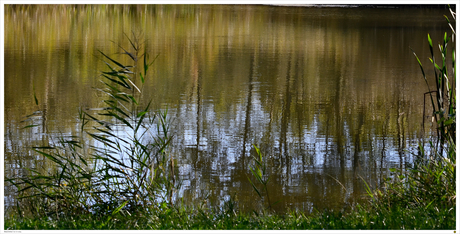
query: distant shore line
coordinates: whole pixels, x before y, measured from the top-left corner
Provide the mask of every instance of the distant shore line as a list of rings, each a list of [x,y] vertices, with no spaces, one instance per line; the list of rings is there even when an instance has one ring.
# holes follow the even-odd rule
[[[322,8],[444,8],[448,9],[448,8],[447,4],[262,4],[264,5],[282,7],[301,7]],[[455,10],[455,5],[451,5],[452,9]]]

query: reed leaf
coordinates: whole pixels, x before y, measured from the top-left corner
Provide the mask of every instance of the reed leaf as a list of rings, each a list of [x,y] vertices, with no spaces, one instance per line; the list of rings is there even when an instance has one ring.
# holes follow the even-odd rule
[[[98,50],[98,52],[99,52],[105,57],[111,61],[118,66],[122,68],[128,68],[126,67],[120,63],[114,60],[102,52],[103,51]]]
[[[36,105],[38,106],[38,100],[36,96],[36,93],[34,84],[32,84],[33,92],[34,100]]]
[[[99,132],[106,134],[109,136],[113,137],[113,138],[118,140],[116,141],[120,141],[126,144],[130,144],[130,142],[129,141],[119,137],[110,131],[105,130],[100,128],[94,127],[93,128]],[[118,149],[120,150],[119,147]]]
[[[130,128],[133,129],[133,128],[129,122],[124,118],[119,116],[119,115],[112,111],[110,111],[106,113],[102,113],[98,114],[101,115],[110,116],[115,118],[119,120],[124,124]]]
[[[127,36],[125,32],[124,34],[127,38],[131,45],[134,49],[134,50],[138,51],[139,49],[139,47],[134,44],[136,43],[133,43],[133,42],[128,35]]]
[[[143,121],[146,116],[146,115],[149,111],[151,103],[151,100],[143,111],[138,113],[136,117],[138,118],[136,126],[134,130],[135,135],[136,134],[139,128],[143,122]]]
[[[259,191],[252,181],[251,181],[249,177],[248,178],[248,179],[254,190],[258,195],[260,198],[263,198]]]
[[[35,126],[39,126],[41,125],[37,125],[31,124],[33,125],[28,125],[24,127],[24,129],[28,128],[37,127]]]
[[[117,80],[108,76],[104,73],[103,75],[102,73],[102,76],[115,83],[122,86],[123,87],[128,89],[132,88],[122,79]],[[105,84],[112,89],[112,90],[120,92],[119,91],[119,90],[112,86],[104,82],[104,84]],[[109,73],[108,75],[110,75]],[[116,75],[115,77],[117,77]],[[122,81],[119,81],[120,80]]]
[[[118,107],[117,103],[113,104],[113,101],[109,100],[104,100],[104,101],[107,105],[111,107],[111,109],[108,109],[108,111],[104,113],[97,113],[100,115],[110,116],[115,115],[115,111],[121,114],[127,118],[129,119],[130,118],[130,114],[127,113]],[[125,109],[127,108],[121,105],[119,105],[125,108]],[[121,118],[123,117],[118,117]]]
[[[125,207],[128,202],[129,201],[125,201],[111,213],[113,214],[111,215],[114,215],[118,213],[123,207]]]
[[[61,158],[62,160],[62,157],[58,155],[56,155],[57,157],[54,156],[49,154],[42,151],[36,150],[38,149],[32,149],[36,152],[42,155],[56,163],[60,165],[60,166],[64,166],[63,165],[62,161],[57,158]]]

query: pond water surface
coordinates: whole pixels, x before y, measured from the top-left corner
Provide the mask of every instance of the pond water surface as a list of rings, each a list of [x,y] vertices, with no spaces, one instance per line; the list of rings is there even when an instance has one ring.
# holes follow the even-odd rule
[[[268,160],[270,177],[269,190],[272,201],[281,200],[274,208],[280,212],[296,209],[307,212],[326,208],[340,209],[363,198],[366,192],[363,180],[376,188],[392,167],[402,168],[411,163],[418,141],[428,129],[422,129],[424,103],[423,94],[428,90],[410,48],[417,52],[424,65],[429,66],[428,32],[436,45],[448,28],[443,15],[449,13],[447,8],[318,8],[247,5],[214,5],[52,6],[5,6],[4,141],[5,174],[10,175],[20,173],[19,165],[33,165],[43,160],[29,148],[45,144],[55,135],[73,135],[79,128],[78,109],[103,107],[101,96],[93,87],[101,87],[98,76],[105,66],[97,49],[114,57],[120,50],[117,44],[130,47],[125,34],[142,32],[151,56],[158,56],[151,69],[144,88],[143,100],[152,100],[155,108],[168,109],[174,138],[170,152],[176,160],[177,168],[183,183],[179,196],[187,203],[207,202],[211,205],[219,205],[231,198],[243,209],[251,210],[260,205],[260,200],[248,181],[254,153],[253,144],[258,145]],[[24,129],[26,116],[39,109],[45,112],[39,126],[33,129]],[[6,206],[14,199],[11,189],[5,187]],[[38,107],[34,101],[34,89],[39,103]]]

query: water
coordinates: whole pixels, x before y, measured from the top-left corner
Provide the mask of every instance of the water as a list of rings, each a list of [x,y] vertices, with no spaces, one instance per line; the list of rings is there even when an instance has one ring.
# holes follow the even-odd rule
[[[145,84],[143,100],[153,100],[155,108],[167,109],[172,122],[172,131],[175,135],[170,152],[176,160],[183,185],[179,195],[186,203],[198,203],[206,201],[208,205],[221,205],[230,198],[238,202],[240,208],[250,210],[258,206],[259,199],[247,179],[254,152],[252,144],[256,144],[267,157],[271,179],[269,187],[271,201],[281,200],[274,208],[280,212],[297,209],[307,212],[322,208],[340,209],[365,197],[364,180],[376,188],[392,167],[403,168],[411,162],[414,148],[427,129],[422,129],[424,103],[422,94],[428,91],[410,47],[415,51],[425,66],[429,66],[429,51],[426,36],[429,32],[435,44],[441,41],[445,31],[450,31],[442,15],[449,14],[447,9],[413,8],[380,9],[364,8],[320,8],[231,5],[137,5],[112,6],[95,5],[91,6],[5,6],[5,128],[5,175],[19,174],[22,167],[47,164],[29,147],[46,144],[57,135],[72,136],[78,132],[78,108],[103,108],[101,96],[93,87],[102,87],[98,76],[105,68],[98,50],[115,57],[122,47],[130,47],[125,35],[142,32],[151,57],[158,55]],[[44,118],[36,117],[24,122],[27,114],[42,110]],[[5,187],[6,205],[14,199],[11,188]],[[21,129],[31,123],[39,124],[37,128]],[[34,89],[40,105],[34,105]]]

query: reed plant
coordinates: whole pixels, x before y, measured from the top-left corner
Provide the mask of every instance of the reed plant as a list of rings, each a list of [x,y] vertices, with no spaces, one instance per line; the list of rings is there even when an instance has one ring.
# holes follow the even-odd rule
[[[433,66],[435,89],[431,88],[423,66],[420,60],[413,50],[413,53],[419,65],[428,90],[424,95],[429,95],[432,108],[432,116],[437,127],[437,141],[436,146],[451,142],[455,143],[456,137],[456,101],[455,80],[456,76],[455,43],[455,23],[452,24],[448,16],[444,15],[448,25],[451,29],[451,34],[449,37],[447,31],[444,35],[442,43],[438,44],[439,51],[441,56],[441,62],[436,62],[432,39],[428,33],[428,41],[431,54],[430,61]],[[456,13],[449,7],[450,12],[453,21],[455,21]],[[449,53],[448,48],[450,41],[452,41],[452,46],[451,53]],[[449,63],[449,55],[450,57],[450,66]],[[444,147],[440,147],[441,150]]]
[[[167,153],[173,136],[169,134],[169,121],[166,111],[152,111],[148,102],[142,109],[140,101],[142,86],[145,81],[149,67],[153,61],[149,61],[147,50],[140,42],[139,35],[132,34],[132,37],[127,36],[131,47],[125,49],[121,45],[122,55],[129,56],[131,64],[123,64],[104,52],[99,51],[108,69],[100,74],[103,88],[97,89],[107,97],[103,100],[104,107],[95,112],[91,110],[79,110],[80,135],[68,137],[57,137],[50,141],[48,145],[34,147],[34,152],[55,166],[48,168],[24,168],[29,172],[15,178],[6,178],[5,182],[14,185],[17,190],[16,216],[32,215],[30,217],[53,217],[57,219],[82,215],[91,215],[111,218],[119,214],[130,215],[140,209],[159,209],[158,204],[172,205],[174,201],[174,194],[179,185],[172,157]],[[140,77],[140,81],[136,82],[136,77]]]
[[[423,143],[419,144],[418,150],[414,155],[415,159],[413,165],[408,166],[406,170],[400,169],[391,169],[392,176],[387,179],[383,188],[372,191],[367,187],[368,194],[371,198],[371,205],[372,209],[384,216],[388,217],[387,222],[405,221],[407,226],[407,222],[419,223],[415,220],[425,217],[425,223],[421,223],[418,227],[428,226],[432,228],[438,228],[455,229],[456,199],[456,128],[456,100],[455,79],[456,75],[455,54],[455,48],[453,43],[452,54],[448,53],[449,41],[454,41],[455,35],[455,30],[449,17],[445,16],[447,22],[451,29],[451,35],[444,34],[443,42],[438,46],[441,57],[440,65],[436,62],[431,38],[428,33],[428,42],[431,54],[430,60],[434,69],[434,81],[436,86],[436,90],[431,90],[425,71],[420,60],[413,51],[415,57],[421,69],[423,77],[427,85],[431,101],[436,127],[435,135],[426,149]],[[455,20],[455,13],[450,7],[451,17]],[[448,63],[450,54],[452,63]]]
[[[254,166],[250,168],[251,173],[259,184],[263,186],[263,190],[259,189],[257,185],[251,180],[249,176],[247,177],[255,192],[256,192],[260,199],[265,200],[264,197],[266,198],[267,205],[266,209],[271,210],[273,205],[277,204],[280,201],[277,201],[273,203],[271,203],[268,189],[268,183],[270,179],[270,177],[268,173],[267,168],[266,158],[263,157],[263,155],[260,150],[256,145],[253,145],[254,148],[256,152],[257,156],[253,156]]]

